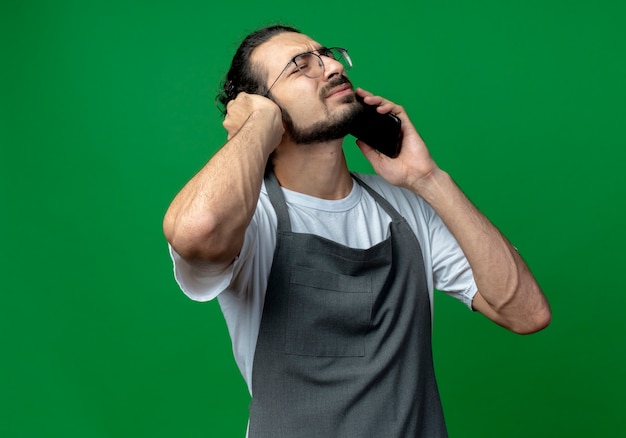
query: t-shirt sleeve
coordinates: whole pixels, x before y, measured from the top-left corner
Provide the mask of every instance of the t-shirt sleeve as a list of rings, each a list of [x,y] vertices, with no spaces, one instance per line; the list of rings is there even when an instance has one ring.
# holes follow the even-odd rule
[[[242,274],[241,271],[245,265],[245,261],[249,258],[256,241],[257,229],[256,221],[254,219],[247,229],[242,250],[232,263],[225,265],[207,265],[199,267],[191,264],[186,261],[169,245],[169,251],[173,262],[174,276],[176,281],[183,292],[191,299],[195,301],[204,302],[212,300],[225,290],[228,289],[236,277]]]
[[[234,267],[234,263],[224,266],[208,266],[204,268],[199,268],[188,263],[169,245],[169,251],[173,262],[174,274],[175,279],[181,289],[190,299],[202,302],[209,301],[217,297],[228,285],[232,278]]]
[[[431,254],[433,267],[434,285],[435,288],[461,301],[471,308],[473,299],[477,291],[477,287],[475,283],[472,270],[463,252],[458,243],[447,228],[441,219],[435,212],[431,210],[429,220],[429,231],[431,242]]]

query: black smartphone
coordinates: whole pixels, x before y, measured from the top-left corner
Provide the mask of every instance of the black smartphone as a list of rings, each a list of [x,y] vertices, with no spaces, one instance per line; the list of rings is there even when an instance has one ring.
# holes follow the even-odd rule
[[[376,111],[376,106],[365,104],[362,97],[357,95],[356,99],[364,108],[351,125],[349,133],[358,139],[363,141],[380,152],[394,159],[400,153],[401,139],[401,122],[399,118],[389,113],[385,114],[381,114]]]

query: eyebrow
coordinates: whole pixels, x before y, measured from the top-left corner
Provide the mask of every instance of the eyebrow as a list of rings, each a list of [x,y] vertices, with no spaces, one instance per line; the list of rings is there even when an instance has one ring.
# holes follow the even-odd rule
[[[303,52],[298,53],[291,57],[287,64],[285,65],[285,69],[286,68],[293,62],[295,58],[301,55],[311,53],[329,49],[325,46],[320,46],[312,50],[310,50]]]

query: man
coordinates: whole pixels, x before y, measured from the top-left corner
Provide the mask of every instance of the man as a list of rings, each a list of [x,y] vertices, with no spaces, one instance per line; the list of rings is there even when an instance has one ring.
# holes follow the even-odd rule
[[[355,92],[382,114],[392,112],[402,121],[401,153],[393,160],[360,141],[356,142],[379,176],[350,174],[341,145],[360,106],[345,71],[352,64],[344,49],[328,49],[292,28],[274,25],[249,35],[236,52],[222,92],[228,141],[175,197],[164,219],[164,231],[171,248],[177,280],[189,297],[203,302],[218,297],[232,339],[235,358],[252,394],[249,437],[447,437],[433,369],[431,347],[431,308],[433,288],[446,291],[505,328],[518,333],[531,333],[548,326],[551,316],[547,300],[516,250],[464,195],[449,176],[437,166],[402,107],[358,88]]]

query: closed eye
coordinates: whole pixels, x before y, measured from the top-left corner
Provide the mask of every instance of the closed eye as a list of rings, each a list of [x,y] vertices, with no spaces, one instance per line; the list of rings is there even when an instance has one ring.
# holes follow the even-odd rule
[[[289,73],[288,76],[291,76],[295,74],[300,73],[302,69],[306,69],[308,65],[304,64],[299,64],[301,65],[294,65],[294,66]]]

